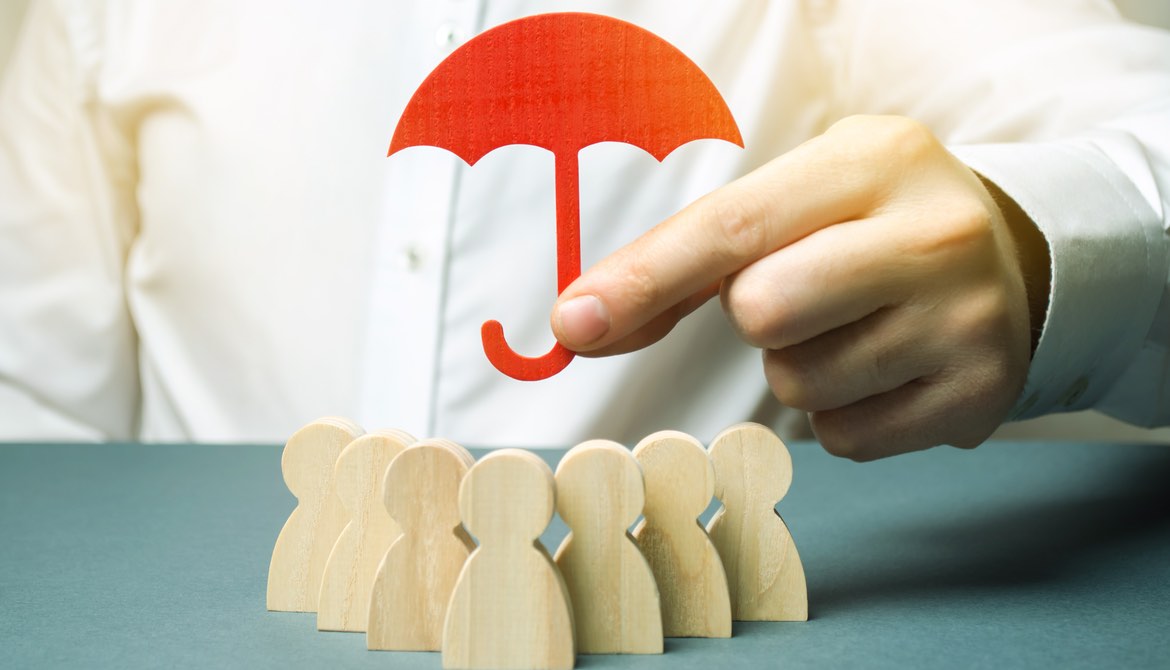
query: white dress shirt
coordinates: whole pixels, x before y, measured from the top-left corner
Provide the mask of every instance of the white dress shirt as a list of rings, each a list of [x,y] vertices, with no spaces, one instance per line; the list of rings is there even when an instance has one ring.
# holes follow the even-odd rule
[[[1170,254],[1166,222],[1170,191],[1170,37],[1120,20],[1106,1],[932,1],[542,2],[464,0],[296,2],[47,0],[33,3],[0,91],[0,438],[280,441],[315,416],[340,413],[370,428],[391,426],[477,445],[565,445],[590,437],[634,441],[654,430],[674,427],[706,440],[727,425],[750,418],[776,424],[783,414],[764,382],[759,352],[738,341],[713,300],[661,342],[639,353],[602,360],[581,359],[546,382],[517,382],[492,369],[480,346],[480,323],[498,318],[517,352],[539,356],[554,343],[547,321],[556,289],[552,155],[529,146],[499,148],[470,168],[446,151],[421,146],[385,157],[395,122],[416,86],[449,51],[485,28],[539,11],[587,10],[627,19],[674,43],[710,76],[738,121],[747,149],[711,139],[682,146],[661,164],[636,147],[608,142],[580,153],[582,254],[586,267],[693,200],[855,113],[900,113],[924,121],[965,161],[1017,200],[1050,240],[1053,262],[1052,304],[1017,415],[1093,407],[1142,424],[1170,421]]]

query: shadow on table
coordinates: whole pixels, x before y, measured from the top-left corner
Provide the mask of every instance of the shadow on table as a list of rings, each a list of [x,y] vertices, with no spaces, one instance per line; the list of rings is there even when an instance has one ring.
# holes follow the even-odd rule
[[[1170,449],[1166,452],[1117,472],[1102,473],[1102,480],[1078,497],[1024,501],[946,523],[885,528],[880,537],[858,541],[858,557],[830,565],[810,587],[811,616],[820,617],[890,601],[1028,587],[1062,586],[1111,578],[1134,569],[1133,562],[1164,565],[1165,550],[1142,550],[1142,542],[1165,548],[1170,541]]]

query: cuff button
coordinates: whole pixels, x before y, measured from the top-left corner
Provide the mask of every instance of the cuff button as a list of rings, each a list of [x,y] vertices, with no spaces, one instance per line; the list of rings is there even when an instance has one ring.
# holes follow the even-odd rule
[[[1088,385],[1087,377],[1081,376],[1072,384],[1068,388],[1065,393],[1058,402],[1064,407],[1070,407],[1077,403],[1082,397],[1087,389]]]
[[[1025,414],[1036,405],[1039,399],[1039,392],[1033,392],[1028,397],[1018,404],[1014,410],[1010,414],[1007,420],[1012,421],[1016,420]]]

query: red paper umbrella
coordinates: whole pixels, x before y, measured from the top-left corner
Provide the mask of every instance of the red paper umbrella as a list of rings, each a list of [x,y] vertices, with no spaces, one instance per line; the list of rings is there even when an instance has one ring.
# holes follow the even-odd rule
[[[639,146],[660,161],[681,144],[704,138],[724,139],[742,147],[741,135],[724,100],[704,73],[680,51],[648,31],[618,19],[583,13],[552,13],[524,18],[493,28],[467,42],[438,65],[412,96],[396,127],[388,154],[413,146],[426,145],[450,150],[471,166],[489,152],[504,145],[525,144],[546,148],[555,155],[558,279],[558,294],[580,275],[578,153],[583,147],[608,140]],[[499,321],[484,322],[481,333],[486,356],[499,371],[519,380],[540,380],[556,374],[570,362],[574,354],[557,343],[547,355],[532,359],[515,353],[507,344]]]

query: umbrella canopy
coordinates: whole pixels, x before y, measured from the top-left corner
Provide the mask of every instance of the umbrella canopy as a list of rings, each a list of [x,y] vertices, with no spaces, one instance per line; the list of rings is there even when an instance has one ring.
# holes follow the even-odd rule
[[[530,144],[558,153],[575,152],[596,142],[613,141],[637,145],[660,161],[680,145],[699,139],[722,139],[742,146],[741,136],[728,107],[708,77],[678,49],[643,28],[612,18],[582,13],[543,14],[507,23],[482,33],[451,54],[425,80],[406,107],[392,139],[389,154],[410,146],[427,145],[448,149],[472,166],[488,152],[507,144]]]
[[[553,151],[556,161],[558,293],[580,275],[578,167],[577,154],[583,147],[612,140],[638,146],[660,161],[680,145],[702,138],[724,139],[742,147],[742,138],[727,105],[706,75],[678,49],[646,30],[618,19],[585,13],[555,13],[527,17],[490,29],[464,44],[440,64],[419,87],[401,115],[388,154],[413,146],[426,145],[450,150],[471,166],[495,148],[513,144],[535,145]],[[574,355],[558,344],[546,355],[535,359],[518,355],[507,346],[499,322],[488,321],[482,331],[487,357],[500,371],[521,380],[545,379],[564,368]]]

